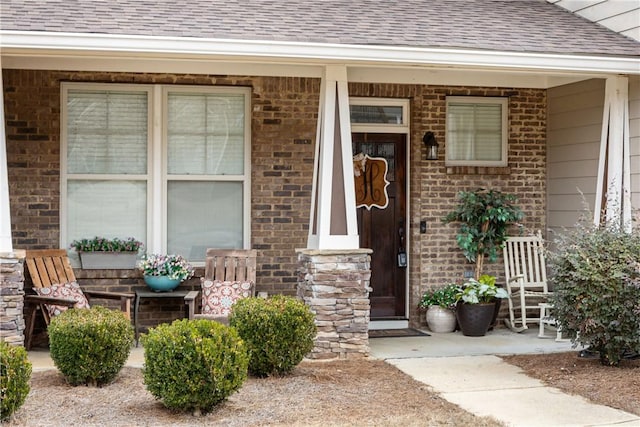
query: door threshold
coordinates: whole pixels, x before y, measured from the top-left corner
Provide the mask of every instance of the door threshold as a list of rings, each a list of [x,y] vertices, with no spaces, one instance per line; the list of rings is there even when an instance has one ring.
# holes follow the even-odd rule
[[[392,319],[387,320],[374,320],[370,321],[368,330],[398,329],[404,329],[409,327],[409,321],[406,319],[398,319],[400,320]]]

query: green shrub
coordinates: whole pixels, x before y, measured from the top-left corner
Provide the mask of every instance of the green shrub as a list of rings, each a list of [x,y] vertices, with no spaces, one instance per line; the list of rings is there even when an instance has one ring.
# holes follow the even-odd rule
[[[148,391],[162,402],[167,408],[184,411],[192,411],[197,415],[210,410],[240,388],[246,379],[249,358],[245,345],[235,330],[213,321],[203,319],[193,320],[181,319],[170,324],[162,324],[141,337],[145,352],[145,365],[143,369],[144,382]]]
[[[304,303],[291,297],[277,295],[267,299],[259,298],[250,298],[238,300],[234,305],[230,317],[230,325],[236,328],[243,339],[247,344],[251,357],[248,370],[255,376],[267,376],[273,374],[283,374],[292,371],[312,349],[316,332],[316,328],[313,314]]]
[[[29,382],[32,370],[32,366],[27,357],[27,353],[23,347],[19,346],[12,346],[4,342],[0,342],[0,421],[8,420],[16,410],[22,406],[30,390]]]
[[[134,337],[133,329],[129,321],[122,312],[108,309],[104,307],[95,306],[90,309],[70,309],[52,319],[48,329],[50,344],[50,353],[55,365],[61,372],[69,383],[73,385],[87,384],[93,386],[100,386],[113,381],[128,359]]]
[[[557,238],[555,244],[556,250],[551,253],[550,262],[553,272],[554,294],[552,301],[555,307],[555,316],[563,329],[575,344],[589,345],[592,350],[599,352],[601,363],[607,365],[618,365],[625,351],[640,352],[640,235],[637,231],[633,233],[626,233],[617,226],[597,227],[582,224],[578,229]]]

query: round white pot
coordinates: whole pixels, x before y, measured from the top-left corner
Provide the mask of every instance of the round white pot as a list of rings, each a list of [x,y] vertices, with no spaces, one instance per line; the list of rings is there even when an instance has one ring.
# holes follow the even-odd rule
[[[429,307],[426,313],[426,318],[429,329],[433,332],[438,333],[454,332],[456,325],[456,318],[454,310],[435,305]]]

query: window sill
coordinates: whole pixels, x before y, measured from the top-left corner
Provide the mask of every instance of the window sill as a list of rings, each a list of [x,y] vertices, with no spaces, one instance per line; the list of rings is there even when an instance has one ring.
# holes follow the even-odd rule
[[[505,167],[476,166],[475,166],[446,166],[446,174],[449,175],[511,175],[511,168],[507,166]]]

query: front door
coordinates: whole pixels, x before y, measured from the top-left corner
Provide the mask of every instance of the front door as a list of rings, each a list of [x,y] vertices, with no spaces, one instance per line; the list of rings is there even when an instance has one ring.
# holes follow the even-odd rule
[[[406,296],[406,263],[402,259],[402,255],[406,249],[406,134],[352,133],[354,154],[363,153],[373,157],[381,157],[386,159],[388,164],[387,180],[391,183],[388,187],[388,205],[383,209],[374,206],[369,210],[364,207],[358,208],[357,217],[361,248],[369,248],[373,250],[371,261],[371,286],[373,290],[370,295],[372,320],[396,318],[406,318],[405,308]]]

